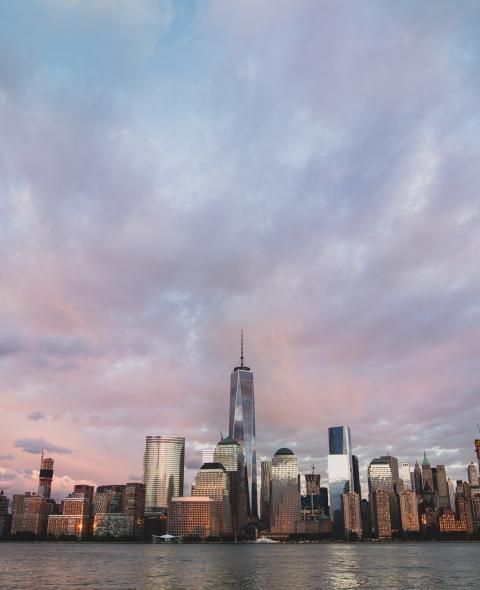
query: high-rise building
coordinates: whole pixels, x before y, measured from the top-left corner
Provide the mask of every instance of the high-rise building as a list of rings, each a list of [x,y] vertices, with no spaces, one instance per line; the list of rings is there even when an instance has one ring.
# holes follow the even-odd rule
[[[475,448],[478,464],[480,470],[480,438],[479,438],[475,440]]]
[[[53,514],[55,509],[55,504],[54,500],[48,498],[44,498],[32,493],[28,492],[22,495],[14,495],[13,509],[12,514],[12,535],[15,535],[28,533],[37,536],[42,536],[46,534],[48,519],[49,515]]]
[[[388,492],[390,500],[390,505],[391,529],[396,532],[400,531],[400,513],[397,493],[403,489],[403,481],[399,478],[398,462],[395,457],[389,455],[372,459],[368,469],[368,481],[370,497],[370,502],[372,509],[372,515],[376,516],[373,510],[374,506],[371,495],[378,490],[382,490]],[[373,517],[371,521],[376,532],[378,523]]]
[[[359,469],[359,461],[357,456],[352,454],[352,464],[353,486],[353,491],[358,494],[361,499],[361,487]]]
[[[305,495],[301,495],[301,509],[300,522],[296,532],[316,535],[320,534],[325,536],[331,534],[332,528],[331,522],[329,518],[328,501],[328,488],[321,486],[321,477],[320,473],[315,473],[315,468],[312,464],[312,472],[305,475]]]
[[[434,488],[432,469],[425,450],[424,453],[424,457],[422,463],[422,471],[423,493],[426,494],[431,494],[434,492],[435,486]]]
[[[207,447],[202,450],[202,464],[207,463],[214,462],[214,456],[216,448],[217,447]]]
[[[9,505],[9,500],[2,489],[0,492],[0,538],[6,537],[10,534],[11,526],[11,520],[12,518],[8,511]]]
[[[93,526],[93,536],[98,537],[108,536],[113,537],[121,537],[139,539],[143,536],[145,500],[145,484],[135,482],[118,485],[99,486],[94,498],[95,512]]]
[[[411,490],[404,490],[399,492],[399,502],[401,521],[401,528],[404,533],[419,532],[419,524],[418,501],[416,493]]]
[[[104,485],[98,486],[94,496],[94,514],[101,513],[124,513],[125,484],[109,484]]]
[[[332,427],[328,429],[329,443],[328,468],[329,480],[330,514],[332,522],[334,535],[340,538],[344,536],[343,495],[354,490],[353,469],[351,436],[349,427],[341,426],[336,427]]]
[[[225,437],[217,445],[214,455],[214,462],[219,463],[225,468],[229,481],[230,499],[234,531],[236,534],[248,523],[248,486],[244,453],[238,442],[230,437]]]
[[[218,526],[219,520],[217,516],[217,501],[207,496],[187,496],[185,497],[175,497],[171,499],[167,528],[170,534],[182,537],[220,537],[220,532]]]
[[[221,463],[205,463],[197,473],[195,480],[195,487],[193,496],[208,497],[215,501],[216,517],[218,522],[213,524],[216,531],[218,529],[218,536],[223,537],[232,535],[234,531],[233,526],[230,498],[229,478],[226,470]]]
[[[399,462],[399,476],[403,483],[403,488],[408,491],[412,490],[412,486],[411,467],[410,462],[406,461]]]
[[[242,332],[240,366],[235,367],[231,375],[230,388],[229,431],[229,436],[239,442],[244,452],[247,470],[247,479],[249,487],[249,508],[252,516],[257,516],[258,511],[257,488],[256,439],[255,422],[254,384],[253,373],[250,368],[244,365],[243,342],[243,330]]]
[[[466,532],[470,534],[474,533],[475,529],[472,500],[471,489],[469,484],[461,481],[457,481],[456,496],[456,502],[457,514],[460,520],[465,523]]]
[[[51,488],[53,476],[53,472],[54,460],[51,458],[44,458],[43,450],[42,449],[41,462],[39,476],[38,495],[42,498],[50,498],[51,492]]]
[[[392,537],[391,516],[390,511],[390,495],[389,491],[382,489],[377,489],[370,494],[371,500],[373,518],[375,529],[375,533],[378,538],[382,540],[390,540]]]
[[[351,539],[354,535],[360,539],[362,536],[362,524],[360,504],[360,497],[358,493],[354,492],[349,492],[343,495],[343,503],[344,523],[345,535],[347,539]]]
[[[467,469],[468,475],[468,481],[471,487],[472,486],[478,486],[479,482],[478,473],[476,465],[472,462],[471,462]]]
[[[447,486],[448,484],[448,491],[450,506],[451,510],[455,512],[456,508],[456,498],[455,500],[456,488],[455,484],[452,480],[448,479]]]
[[[360,507],[362,523],[363,536],[370,538],[372,533],[371,516],[371,511],[369,503],[367,499],[362,499],[360,503]]]
[[[74,492],[67,497],[63,502],[63,514],[53,514],[48,517],[47,534],[55,537],[72,536],[79,538],[89,535],[89,514],[90,506],[88,498],[86,498],[84,493]]]
[[[185,441],[184,437],[162,436],[147,436],[144,458],[145,509],[145,516],[157,516],[167,512],[171,499],[182,495],[184,483],[184,465]]]
[[[477,484],[477,486],[470,486],[471,496],[471,501],[473,514],[474,524],[474,528],[476,532],[480,532],[480,488]]]
[[[272,533],[281,534],[291,534],[297,532],[297,527],[300,517],[300,504],[301,506],[300,496],[298,462],[297,458],[291,450],[286,448],[281,448],[275,454],[272,460],[271,475],[271,488],[270,529]]]
[[[436,492],[438,496],[438,508],[450,508],[450,501],[449,494],[448,485],[445,467],[444,465],[437,465],[436,470]]]
[[[417,460],[415,463],[413,481],[414,479],[414,489],[417,495],[421,495],[423,491],[422,471],[418,462]]]
[[[271,460],[263,460],[261,463],[261,482],[260,505],[260,511],[261,518],[267,529],[270,529],[270,517],[271,485],[272,464]]]

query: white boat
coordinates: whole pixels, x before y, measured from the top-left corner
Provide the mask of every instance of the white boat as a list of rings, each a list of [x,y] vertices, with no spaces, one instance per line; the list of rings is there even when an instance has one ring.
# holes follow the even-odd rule
[[[266,543],[270,544],[274,543],[278,543],[281,541],[275,540],[264,536],[260,536],[255,542],[260,544],[260,543],[264,544]]]

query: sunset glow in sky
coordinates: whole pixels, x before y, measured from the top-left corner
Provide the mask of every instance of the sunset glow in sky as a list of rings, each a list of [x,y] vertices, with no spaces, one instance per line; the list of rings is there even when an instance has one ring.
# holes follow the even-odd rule
[[[280,446],[291,447],[306,471],[314,462],[326,483],[327,427],[343,424],[351,426],[353,446],[363,470],[372,457],[388,453],[413,461],[426,450],[432,464],[445,463],[450,478],[465,478],[480,415],[480,3],[467,1],[395,2],[336,0],[174,0],[0,0],[0,488],[9,494],[35,489],[41,447],[55,459],[54,495],[62,498],[77,482],[120,483],[141,478],[146,434],[186,436],[186,482],[200,465],[202,446],[214,444],[227,429],[229,375],[239,359],[240,329],[245,329],[246,361],[255,374],[258,457],[271,457]]]

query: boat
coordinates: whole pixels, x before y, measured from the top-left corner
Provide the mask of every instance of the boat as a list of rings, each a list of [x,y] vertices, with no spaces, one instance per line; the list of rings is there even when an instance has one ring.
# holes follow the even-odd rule
[[[266,544],[279,543],[280,541],[269,538],[264,536],[260,536],[256,541],[256,543],[261,544]]]

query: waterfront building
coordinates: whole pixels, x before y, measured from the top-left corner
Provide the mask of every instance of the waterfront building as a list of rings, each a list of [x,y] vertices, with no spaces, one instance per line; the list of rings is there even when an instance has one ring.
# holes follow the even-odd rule
[[[328,467],[329,483],[330,515],[332,522],[334,535],[341,538],[344,534],[343,501],[343,494],[354,491],[352,451],[350,427],[340,426],[337,427],[330,427],[328,430],[329,444]]]
[[[368,469],[368,482],[370,498],[370,502],[372,510],[372,522],[375,532],[378,532],[377,528],[378,524],[375,518],[374,503],[372,500],[372,493],[378,490],[384,490],[389,494],[390,502],[391,532],[400,532],[400,513],[397,493],[403,489],[403,481],[399,478],[398,462],[395,457],[389,455],[372,459]]]
[[[298,462],[297,458],[291,450],[286,448],[281,448],[275,454],[272,460],[271,475],[271,496],[270,529],[272,533],[279,534],[291,534],[297,532],[297,525],[300,519],[300,494],[299,481]]]
[[[11,522],[12,518],[8,511],[9,507],[9,500],[2,489],[0,492],[0,538],[5,538],[10,534],[11,526]]]
[[[54,460],[51,458],[44,458],[43,449],[42,451],[40,469],[39,475],[38,494],[39,497],[49,499],[51,494],[51,488],[53,477],[53,472]]]
[[[230,536],[234,533],[230,499],[229,478],[226,470],[222,464],[216,462],[203,464],[201,468],[197,473],[195,480],[195,488],[193,496],[208,497],[215,501],[215,516],[217,521],[212,524],[213,529],[217,531],[219,537]]]
[[[121,484],[110,484],[98,486],[94,495],[94,514],[101,513],[123,513],[124,509],[125,485]]]
[[[47,534],[57,537],[68,536],[75,536],[80,538],[83,535],[88,537],[89,531],[89,513],[90,507],[89,500],[84,493],[74,492],[67,497],[63,502],[63,507],[62,514],[52,514],[48,516]]]
[[[471,462],[467,469],[468,477],[468,483],[472,486],[478,486],[479,484],[479,480],[478,473],[476,465],[472,462]]]
[[[372,533],[371,514],[371,509],[369,503],[367,499],[361,499],[360,504],[361,517],[362,523],[363,537],[367,537],[370,538]]]
[[[248,505],[252,516],[256,517],[258,512],[257,485],[256,442],[255,418],[254,382],[253,373],[250,368],[244,365],[243,342],[243,330],[242,332],[240,365],[235,367],[231,375],[230,386],[229,431],[229,436],[239,443],[244,452],[247,471],[248,491]]]
[[[465,523],[466,532],[470,534],[474,533],[475,529],[473,511],[470,486],[467,482],[457,481],[456,496],[456,503],[457,515],[460,520]]]
[[[114,537],[128,537],[138,539],[143,537],[145,500],[145,487],[143,483],[132,482],[121,485],[98,486],[94,501],[95,505],[93,528],[93,535],[97,537],[107,536]]]
[[[272,464],[271,460],[263,460],[261,463],[261,481],[260,504],[260,512],[261,518],[268,531],[270,528],[270,517],[271,485]]]
[[[28,492],[22,495],[14,495],[13,509],[12,514],[12,525],[11,534],[15,535],[28,533],[37,536],[41,536],[45,535],[47,529],[48,517],[55,512],[55,502],[51,499],[41,497],[33,493]]]
[[[474,528],[476,532],[480,532],[480,488],[477,484],[477,486],[471,486],[471,501],[473,516],[474,524]]]
[[[247,476],[244,453],[239,443],[230,437],[225,437],[217,445],[214,455],[214,462],[219,463],[225,468],[229,481],[230,501],[234,532],[237,533],[248,523],[248,487]]]
[[[355,536],[358,538],[362,538],[362,525],[360,505],[360,497],[358,493],[354,492],[349,492],[343,495],[343,505],[344,523],[345,535],[348,540]]]
[[[379,488],[370,493],[374,526],[376,536],[381,540],[392,540],[392,532],[390,506],[391,495],[389,491],[384,489]]]
[[[204,538],[220,536],[220,531],[218,527],[219,520],[217,516],[217,501],[207,496],[188,496],[186,497],[176,497],[171,499],[167,529],[171,535],[183,537],[200,537]]]
[[[403,488],[408,491],[412,490],[412,475],[410,462],[406,461],[401,461],[399,464],[399,477],[403,482]]]
[[[168,511],[171,499],[182,495],[184,484],[184,465],[185,441],[184,437],[162,436],[147,436],[144,458],[145,509],[145,516],[158,516]]]
[[[418,500],[415,492],[411,490],[404,490],[399,492],[399,504],[401,520],[401,528],[404,533],[419,532],[420,528],[419,523]]]
[[[466,525],[465,520],[457,519],[455,512],[449,508],[441,508],[439,515],[439,530],[441,534],[456,533],[462,532],[466,532]]]

